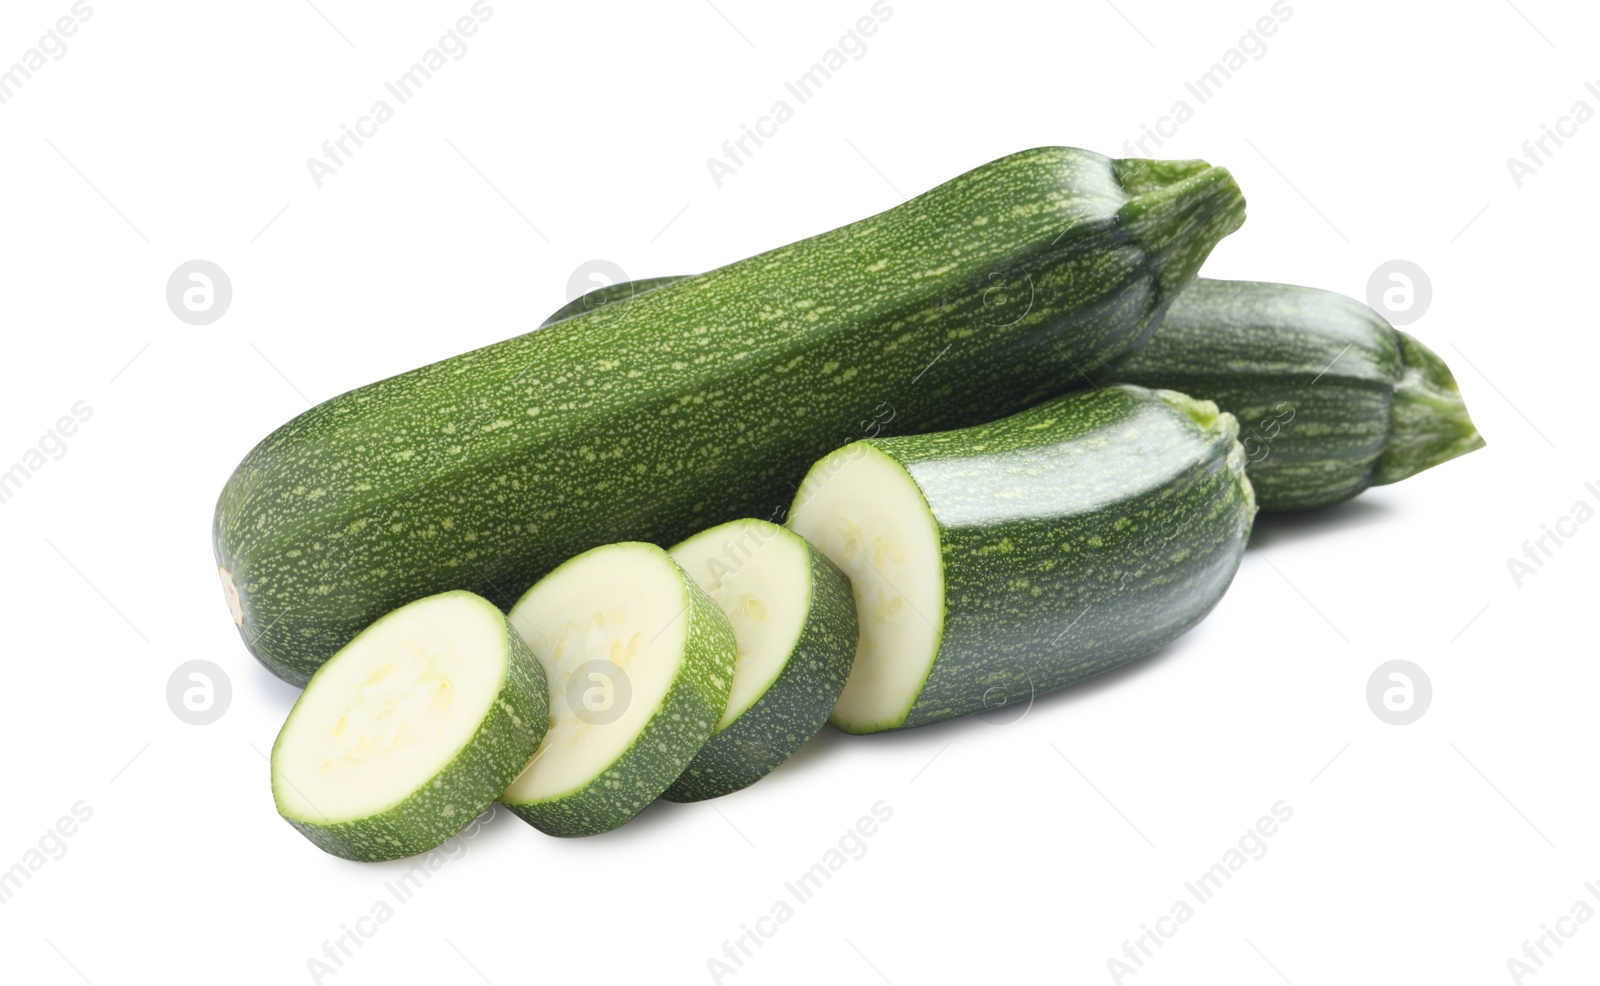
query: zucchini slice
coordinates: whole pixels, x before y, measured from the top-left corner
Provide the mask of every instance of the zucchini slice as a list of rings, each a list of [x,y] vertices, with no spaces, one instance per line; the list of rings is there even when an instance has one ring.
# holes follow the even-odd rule
[[[866,440],[847,446],[814,466],[798,491],[788,524],[846,571],[854,587],[861,632],[854,667],[830,720],[845,732],[864,733],[920,725],[1020,702],[1146,655],[1196,624],[1220,598],[1238,568],[1255,509],[1234,419],[1211,404],[1174,393],[1120,386],[1068,395],[1005,419],[959,431]]]
[[[761,519],[741,519],[711,528],[669,549],[671,556],[716,601],[731,623],[738,649],[729,701],[710,739],[662,797],[681,802],[719,797],[752,784],[777,767],[825,725],[845,683],[856,653],[858,629],[850,582],[836,566],[797,534]]]
[[[453,591],[416,601],[380,619],[338,652],[314,674],[280,730],[271,758],[274,797],[280,814],[312,842],[332,855],[374,862],[415,854],[439,846],[492,803],[542,741],[548,724],[547,684],[541,667],[493,603],[466,591]]]
[[[500,797],[501,802],[534,827],[556,836],[592,835],[619,827],[653,801],[682,773],[713,731],[729,700],[736,647],[733,629],[715,602],[659,546],[625,541],[592,549],[562,564],[526,592],[511,610],[510,621],[543,667],[550,684],[551,727],[542,744]]]

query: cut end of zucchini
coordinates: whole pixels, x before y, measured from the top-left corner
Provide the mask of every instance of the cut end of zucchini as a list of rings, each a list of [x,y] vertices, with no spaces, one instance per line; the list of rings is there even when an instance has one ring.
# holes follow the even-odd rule
[[[321,848],[349,859],[375,860],[409,855],[437,846],[486,807],[526,761],[542,737],[547,723],[545,683],[532,656],[513,635],[504,615],[487,599],[459,591],[433,596],[402,607],[372,625],[331,658],[314,674],[281,730],[271,756],[274,797],[280,814]]]
[[[1394,394],[1389,438],[1374,470],[1372,483],[1382,485],[1397,482],[1444,462],[1485,446],[1485,441],[1471,420],[1453,375],[1444,361],[1425,345],[1404,332],[1397,332],[1405,368]]]
[[[942,633],[944,610],[943,562],[937,525],[919,487],[901,464],[864,441],[847,446],[817,463],[802,482],[788,525],[848,575],[853,589],[859,625],[859,640],[854,665],[830,720],[845,732],[876,732],[903,724],[915,703],[937,654]]]
[[[245,617],[242,607],[242,601],[235,581],[230,571],[224,566],[218,565],[218,572],[227,605],[231,616],[237,628],[243,629]]]

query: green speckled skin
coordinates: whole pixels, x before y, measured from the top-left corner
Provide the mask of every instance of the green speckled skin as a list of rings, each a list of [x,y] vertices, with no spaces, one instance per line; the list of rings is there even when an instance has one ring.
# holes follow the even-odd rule
[[[594,835],[620,827],[654,801],[682,772],[711,735],[726,706],[731,686],[736,647],[732,627],[716,603],[686,574],[680,573],[687,595],[688,626],[683,663],[667,695],[632,745],[592,782],[573,792],[546,801],[526,803],[501,802],[525,821],[549,835],[569,837]]]
[[[923,725],[1034,698],[1146,655],[1193,627],[1220,599],[1240,563],[1255,510],[1232,417],[1182,395],[1120,386],[1068,395],[999,421],[959,431],[871,440],[867,443],[899,462],[921,491],[938,525],[946,604],[938,654],[918,696],[902,721],[880,724],[882,729]]]
[[[809,605],[804,627],[785,666],[762,697],[725,728],[714,734],[662,797],[674,802],[693,802],[723,796],[753,784],[786,760],[825,725],[847,679],[857,650],[858,628],[854,597],[847,576],[807,542],[807,554],[810,560]],[[774,536],[800,538],[788,530],[774,527]]]
[[[480,727],[455,758],[426,785],[390,809],[369,817],[331,824],[323,824],[282,816],[311,842],[332,855],[359,861],[377,861],[404,857],[436,848],[463,828],[476,815],[493,804],[501,792],[517,776],[544,738],[548,723],[548,687],[542,666],[507,622],[508,669],[499,694]],[[274,792],[280,783],[294,783],[277,770],[275,743],[273,777]],[[315,675],[306,690],[317,686]]]
[[[541,328],[606,305],[630,301],[636,295],[685,279],[692,275],[672,275],[624,281],[596,288],[570,301],[554,312],[541,323]]]
[[[1237,418],[1252,480],[1261,510],[1278,511],[1319,507],[1345,500],[1373,485],[1395,481],[1483,445],[1445,364],[1362,302],[1333,292],[1289,285],[1200,279],[1183,291],[1146,345],[1096,374],[1099,379],[1173,389],[1213,401]]]
[[[471,588],[503,606],[564,559],[599,544],[631,539],[670,545],[705,527],[741,516],[773,516],[816,457],[855,437],[890,406],[895,432],[961,427],[1010,413],[1072,387],[1075,380],[1139,344],[1218,241],[1243,221],[1244,201],[1227,171],[1198,162],[1117,161],[1075,148],[1039,148],[986,164],[880,215],[567,319],[530,333],[345,393],[296,416],[248,453],[220,494],[213,529],[217,562],[237,589],[241,635],[254,655],[279,676],[298,684],[363,626],[407,601],[452,588]]]

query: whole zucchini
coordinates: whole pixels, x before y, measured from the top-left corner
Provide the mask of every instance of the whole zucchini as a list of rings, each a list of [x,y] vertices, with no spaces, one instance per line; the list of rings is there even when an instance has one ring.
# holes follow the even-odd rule
[[[816,463],[799,488],[788,523],[851,577],[860,629],[855,663],[830,720],[844,732],[863,733],[917,726],[1028,700],[1148,654],[1192,627],[1217,603],[1237,571],[1256,510],[1234,419],[1211,403],[1171,392],[1121,385],[1067,395],[999,421],[957,431],[870,439],[847,446]]]
[[[1148,342],[1094,375],[1102,383],[1122,382],[1173,389],[1210,399],[1237,417],[1258,507],[1268,512],[1313,508],[1341,502],[1372,486],[1393,483],[1483,446],[1450,370],[1437,354],[1357,300],[1325,290],[1290,285],[1199,279],[1181,292]],[[679,275],[612,284],[592,291],[553,313],[547,324],[681,280]]]
[[[1220,238],[1242,223],[1244,202],[1229,173],[1201,162],[1130,161],[1067,148],[1039,148],[986,164],[882,214],[442,362],[351,391],[312,408],[271,434],[244,458],[220,495],[214,522],[215,557],[234,619],[252,652],[278,676],[299,684],[365,625],[405,602],[450,589],[471,589],[505,607],[557,563],[596,545],[628,539],[671,544],[714,523],[781,510],[811,461],[871,428],[923,431],[974,424],[1035,404],[1140,343]]]
[[[1483,446],[1449,368],[1437,355],[1357,300],[1329,291],[1283,284],[1199,279],[1181,293],[1147,344],[1095,374],[1097,379],[1173,389],[1211,400],[1236,417],[1258,503],[1263,510],[1278,511],[1326,506],[1352,497],[1370,486],[1392,483]]]

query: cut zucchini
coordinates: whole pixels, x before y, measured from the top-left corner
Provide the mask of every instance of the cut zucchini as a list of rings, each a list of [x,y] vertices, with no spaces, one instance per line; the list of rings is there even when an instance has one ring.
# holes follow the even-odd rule
[[[830,720],[844,731],[860,733],[922,725],[1030,699],[1150,653],[1199,621],[1221,597],[1239,564],[1255,509],[1234,419],[1211,404],[1171,392],[1118,386],[1069,395],[1002,420],[958,431],[867,440],[849,445],[814,466],[799,489],[788,524],[844,569],[853,583],[861,629],[856,662]]]
[[[824,725],[843,688],[855,656],[858,631],[853,595],[846,575],[802,537],[773,523],[747,518],[710,528],[670,549],[671,556],[715,601],[730,620],[738,648],[730,698],[713,735],[662,797],[683,803],[718,797],[749,786],[780,765]]]
[[[544,671],[498,609],[487,600],[462,590],[420,599],[382,618],[345,646],[314,674],[281,729],[271,756],[274,797],[280,814],[317,846],[336,856],[372,862],[412,855],[440,845],[491,804],[539,746],[548,725],[548,693]]]
[[[543,667],[550,685],[551,727],[543,743],[499,800],[540,831],[559,836],[591,835],[619,827],[658,797],[683,771],[711,735],[729,700],[736,646],[733,630],[715,602],[658,546],[627,541],[593,549],[571,559],[534,585],[513,607],[509,619]]]

